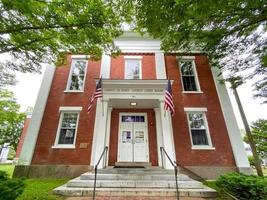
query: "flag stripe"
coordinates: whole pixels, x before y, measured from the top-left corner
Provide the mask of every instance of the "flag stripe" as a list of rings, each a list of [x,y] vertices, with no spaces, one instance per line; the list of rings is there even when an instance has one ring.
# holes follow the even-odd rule
[[[172,95],[172,90],[170,80],[168,80],[168,81],[165,92],[164,105],[164,109],[168,111],[170,111],[172,117],[173,115],[174,117],[175,112],[175,108]]]
[[[102,87],[102,77],[101,77],[96,86],[96,88],[90,99],[89,105],[87,110],[88,114],[90,112],[93,105],[94,101],[103,96]]]

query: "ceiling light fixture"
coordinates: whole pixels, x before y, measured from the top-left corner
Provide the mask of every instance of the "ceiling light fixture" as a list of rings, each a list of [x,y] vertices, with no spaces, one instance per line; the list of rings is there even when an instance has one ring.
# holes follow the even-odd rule
[[[130,102],[131,107],[132,106],[136,106],[138,104],[135,102]]]

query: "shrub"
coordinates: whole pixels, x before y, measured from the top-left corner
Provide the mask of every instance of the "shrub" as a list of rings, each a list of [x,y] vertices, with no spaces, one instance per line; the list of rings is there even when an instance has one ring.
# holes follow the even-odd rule
[[[2,171],[0,171],[0,200],[13,200],[17,198],[23,191],[25,187],[24,180],[22,179],[12,179],[8,178],[8,176],[6,172]]]
[[[266,200],[267,198],[267,179],[266,179],[262,177],[254,176],[250,176],[242,174],[235,173],[231,173],[226,175],[220,176],[218,180],[216,181],[216,185],[221,188],[222,188],[229,193],[241,200]]]

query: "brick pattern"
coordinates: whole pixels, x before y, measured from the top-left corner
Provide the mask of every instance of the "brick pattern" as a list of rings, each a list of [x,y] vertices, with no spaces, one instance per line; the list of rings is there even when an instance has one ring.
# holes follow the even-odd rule
[[[225,123],[219,101],[211,71],[206,55],[196,55],[196,65],[200,87],[203,92],[202,94],[190,94],[182,93],[182,85],[176,55],[165,55],[166,70],[169,78],[170,79],[174,80],[173,87],[173,96],[175,104],[175,109],[176,113],[172,120],[175,148],[177,160],[181,165],[188,166],[234,166],[235,163],[229,139]],[[208,111],[207,111],[206,115],[210,132],[212,143],[216,150],[192,150],[189,129],[187,122],[186,114],[184,111],[184,107],[206,107]]]
[[[176,114],[172,119],[176,156],[179,163],[185,166],[223,166],[227,167],[235,166],[235,163],[223,116],[208,60],[205,55],[196,55],[196,65],[201,89],[204,94],[186,94],[182,93],[182,85],[176,55],[169,54],[165,56],[166,69],[168,77],[174,81],[173,90]],[[32,164],[43,164],[82,165],[89,165],[92,146],[93,133],[95,116],[95,105],[89,115],[86,111],[88,105],[89,99],[95,88],[95,78],[99,78],[101,61],[89,61],[87,71],[85,86],[85,91],[82,93],[64,93],[66,86],[72,57],[68,54],[67,65],[59,67],[56,70],[45,110],[39,133],[33,158]],[[60,115],[59,110],[59,106],[82,106],[77,134],[76,145],[76,149],[55,149],[51,148],[54,144]],[[207,107],[208,111],[206,114],[212,142],[216,150],[192,150],[188,126],[184,107]],[[156,138],[155,115],[153,109],[141,110],[148,113],[149,123],[149,144],[150,158],[153,165],[157,165],[157,149]],[[115,163],[117,158],[118,124],[118,109],[113,109],[112,116],[109,161],[111,165]],[[144,79],[156,79],[154,54],[126,54],[129,55],[142,55],[142,73]],[[111,79],[124,79],[124,55],[121,55],[116,58],[111,58]],[[87,148],[80,148],[80,143],[87,143]],[[131,110],[128,112],[135,112]]]
[[[89,61],[88,64],[85,85],[85,91],[82,93],[64,93],[67,83],[71,62],[71,57],[69,54],[67,60],[67,65],[58,67],[56,69],[45,110],[39,133],[34,154],[32,161],[32,164],[61,164],[70,165],[68,164],[77,165],[89,165],[92,145],[95,115],[95,104],[93,107],[89,115],[86,111],[89,103],[89,99],[96,87],[95,79],[99,78],[101,61]],[[80,116],[76,141],[76,149],[55,149],[51,148],[54,144],[60,116],[59,107],[62,106],[82,106],[82,111],[80,112]],[[80,143],[88,143],[87,148],[80,148]]]
[[[155,57],[155,55],[153,54],[124,54],[115,58],[111,58],[111,63],[110,78],[113,79],[124,79],[125,71],[125,61],[124,56],[131,55],[135,55],[142,56],[141,69],[142,67],[142,79],[156,79]]]
[[[147,113],[148,123],[148,135],[149,151],[149,155],[150,161],[154,167],[158,165],[157,150],[156,130],[155,119],[155,114],[153,109],[113,109],[111,115],[111,127],[109,150],[109,164],[110,166],[114,166],[117,161],[118,145],[118,141],[119,121],[119,113],[122,112],[141,113],[139,112]]]

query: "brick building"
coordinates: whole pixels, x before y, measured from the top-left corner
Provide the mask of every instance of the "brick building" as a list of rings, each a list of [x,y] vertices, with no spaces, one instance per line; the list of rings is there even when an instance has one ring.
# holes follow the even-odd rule
[[[199,52],[177,53],[163,53],[160,49],[160,41],[150,38],[146,36],[142,37],[134,33],[127,32],[121,37],[116,39],[115,43],[122,51],[121,55],[114,58],[104,54],[101,60],[97,61],[91,60],[89,55],[67,55],[67,65],[56,67],[51,66],[47,67],[21,153],[15,174],[21,174],[50,176],[54,173],[64,173],[73,176],[79,175],[95,165],[105,146],[109,147],[106,162],[110,167],[122,162],[149,163],[153,166],[163,166],[167,169],[173,168],[170,163],[161,157],[160,147],[164,147],[172,160],[201,176],[208,179],[214,178],[223,173],[234,171],[250,173],[250,168],[225,85],[219,84],[216,69],[211,68],[207,55]],[[163,108],[165,90],[167,79],[171,79],[176,114],[172,117]],[[103,79],[103,99],[99,98],[89,114],[87,110],[89,100],[101,75]]]

